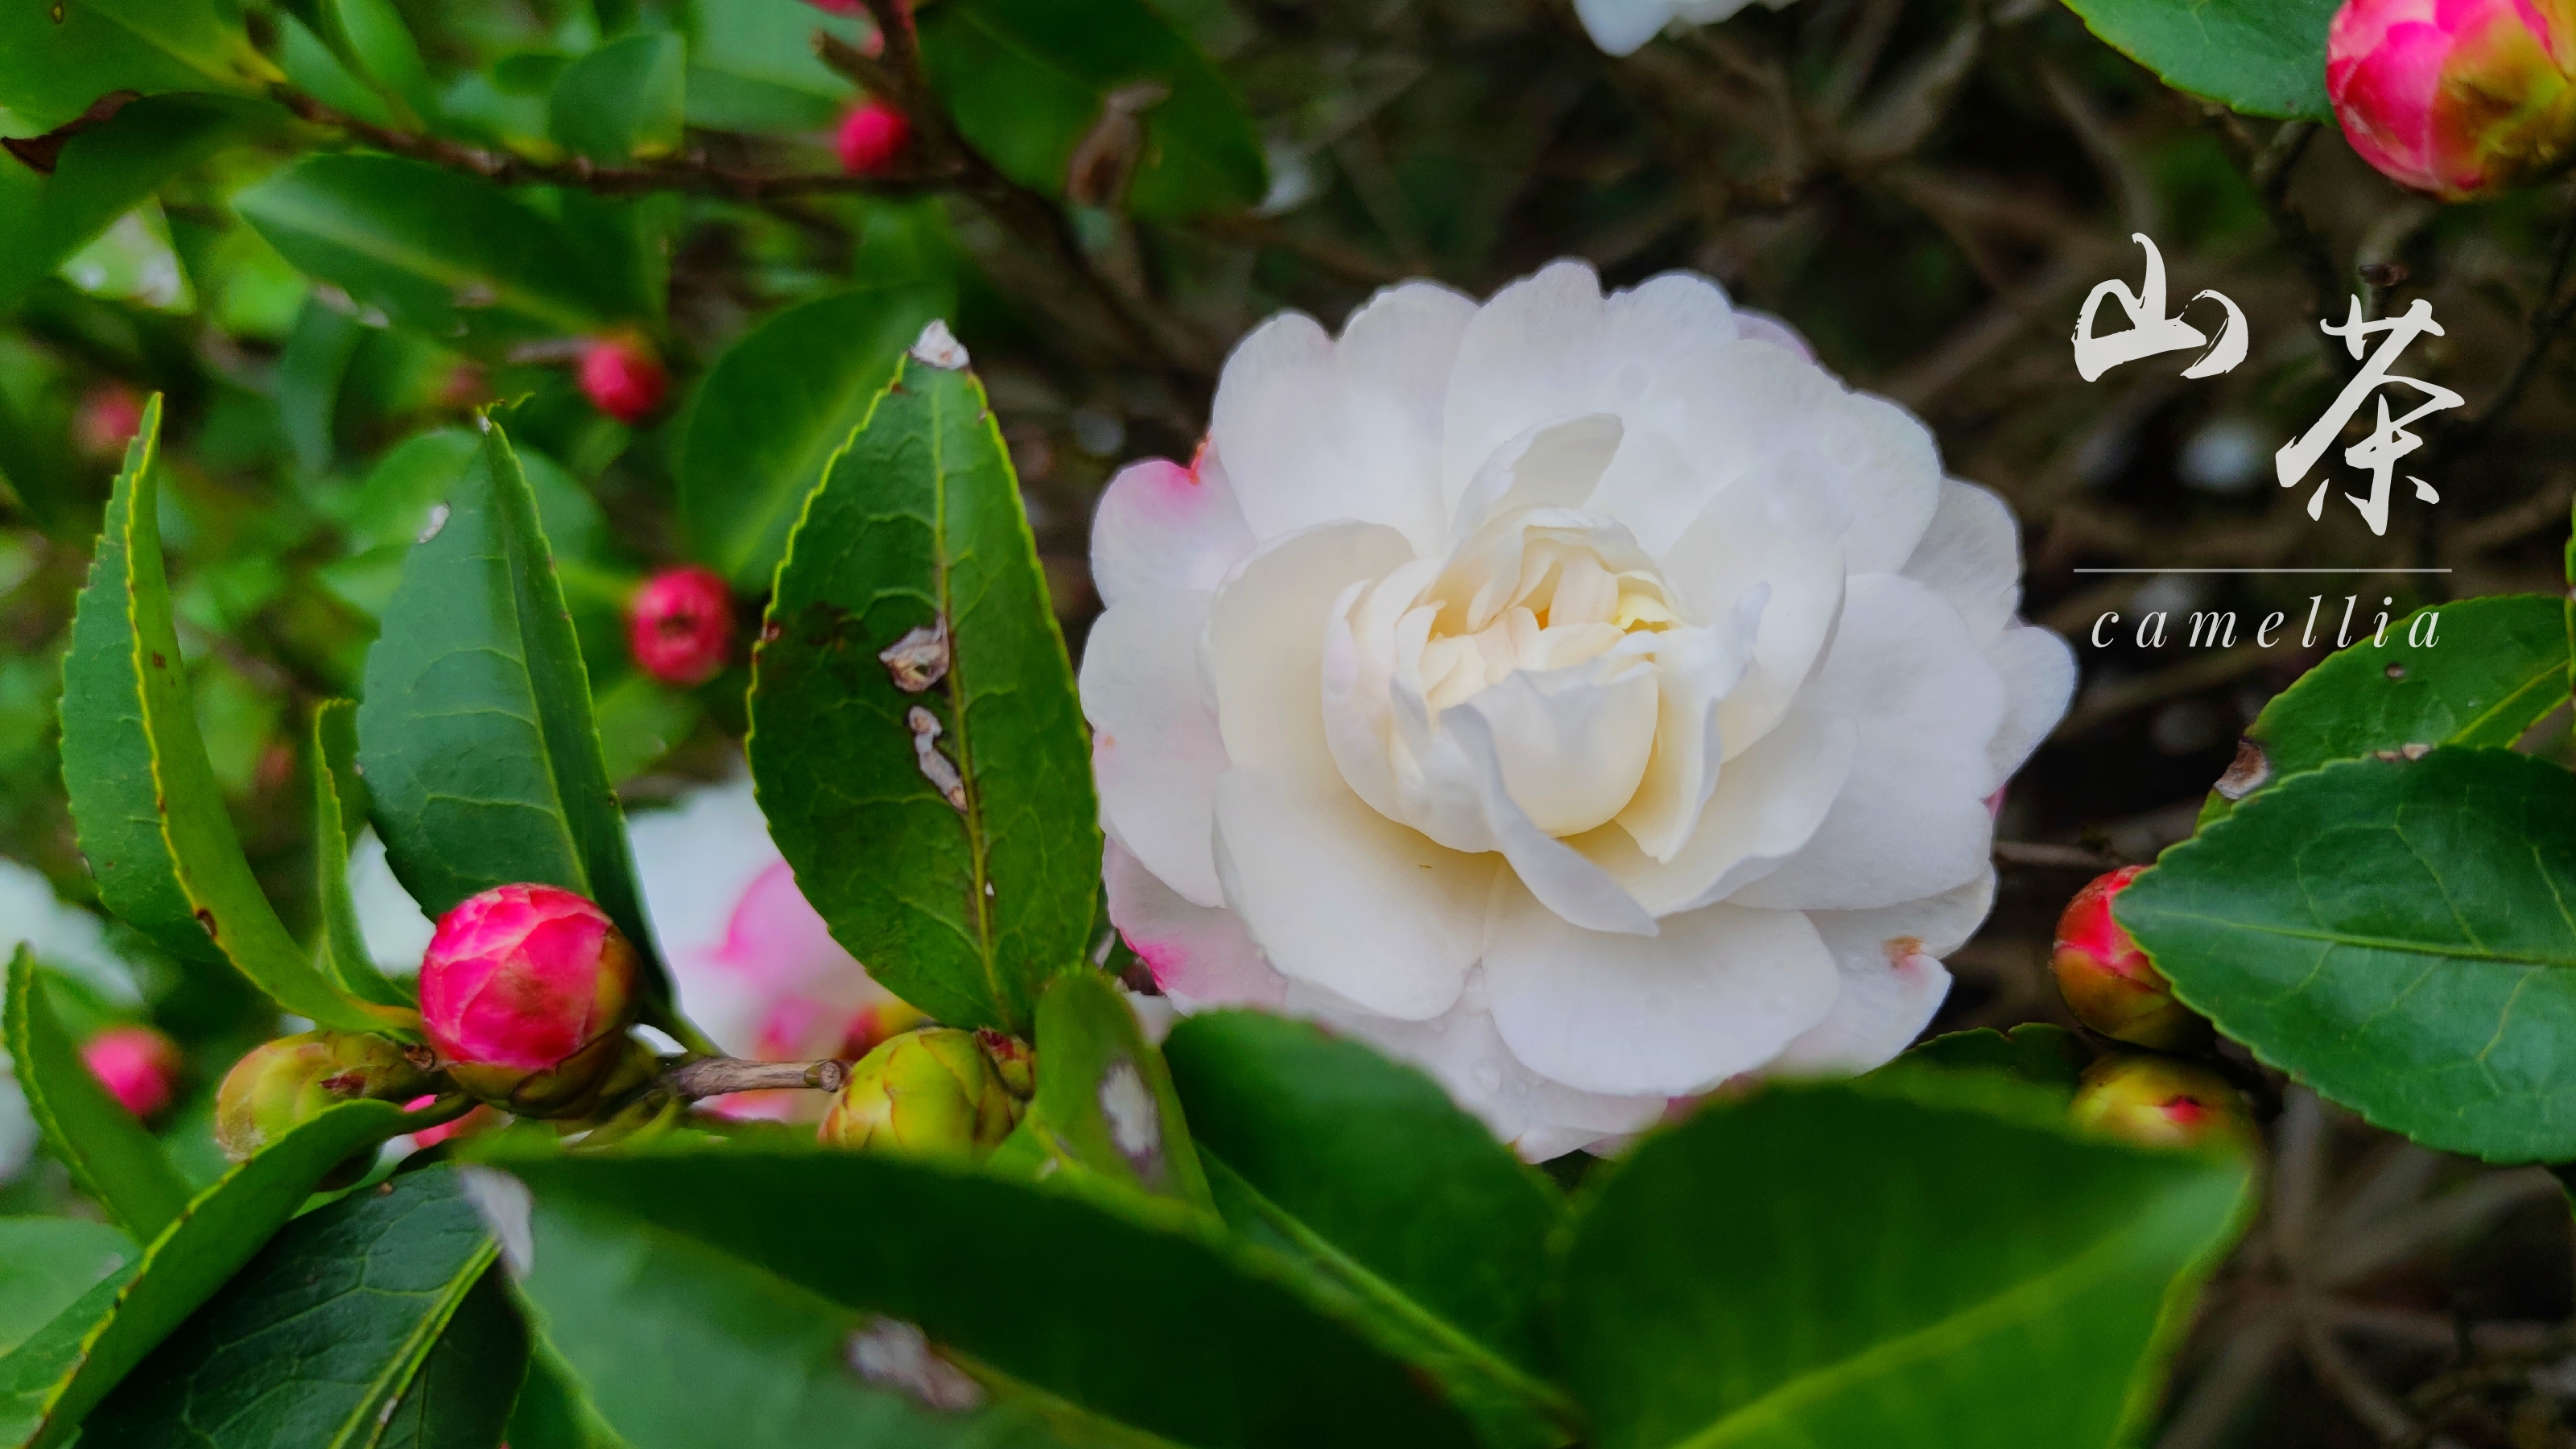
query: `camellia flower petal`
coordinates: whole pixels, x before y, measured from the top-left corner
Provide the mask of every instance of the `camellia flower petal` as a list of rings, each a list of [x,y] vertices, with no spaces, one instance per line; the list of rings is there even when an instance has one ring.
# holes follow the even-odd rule
[[[1726,19],[1745,7],[1751,0],[1576,0],[1576,14],[1594,43],[1606,54],[1623,57],[1637,51],[1675,20],[1691,24],[1710,24]],[[1778,8],[1788,0],[1762,0],[1772,8]]]
[[[1950,983],[1940,958],[1971,935],[1992,901],[1990,800],[2066,708],[2074,664],[2065,642],[2018,621],[2020,558],[2011,514],[1991,493],[1944,477],[1929,432],[1896,405],[1844,389],[1775,320],[1743,318],[1712,282],[1675,274],[1605,297],[1588,268],[1563,262],[1479,304],[1426,283],[1384,291],[1335,335],[1293,314],[1247,336],[1224,370],[1208,441],[1192,463],[1139,462],[1113,480],[1095,519],[1094,570],[1105,603],[1081,670],[1102,803],[1110,915],[1179,1009],[1249,1004],[1313,1018],[1420,1064],[1533,1160],[1637,1130],[1683,1098],[1751,1074],[1864,1072],[1899,1052],[1928,1024]]]

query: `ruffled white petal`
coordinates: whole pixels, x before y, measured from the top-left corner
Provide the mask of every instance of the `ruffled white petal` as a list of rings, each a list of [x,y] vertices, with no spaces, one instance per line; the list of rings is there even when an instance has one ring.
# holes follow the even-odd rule
[[[1860,732],[1850,720],[1827,720],[1812,728],[1778,730],[1721,767],[1716,787],[1683,849],[1665,863],[1646,856],[1623,830],[1599,830],[1571,842],[1653,915],[1661,917],[1725,901],[1799,852],[1816,833],[1849,778]]]
[[[1576,14],[1598,49],[1613,57],[1624,57],[1640,49],[1676,16],[1675,0],[1576,0]]]
[[[1287,981],[1265,963],[1239,918],[1228,909],[1198,906],[1175,892],[1114,840],[1105,848],[1104,875],[1109,915],[1125,940],[1152,972],[1157,986],[1182,1012],[1228,1006],[1279,1008],[1285,1001]]]
[[[1826,1017],[1840,988],[1832,957],[1803,914],[1720,905],[1665,918],[1653,939],[1587,933],[1507,886],[1496,903],[1493,938],[1485,959],[1487,989],[1499,1031],[1520,1061],[1552,1080],[1586,1091],[1623,1095],[1691,1093],[1773,1060],[1790,1041]]]
[[[2064,717],[2075,686],[2077,671],[2072,649],[2060,636],[2040,627],[2017,623],[2008,627],[1986,648],[1988,659],[2003,680],[2009,697],[2005,717],[1989,744],[1993,788],[1999,789]]]
[[[1211,433],[1254,539],[1264,541],[1314,525],[1342,520],[1376,521],[1402,531],[1423,551],[1439,546],[1446,514],[1438,490],[1442,402],[1461,335],[1478,309],[1470,299],[1431,283],[1412,283],[1384,290],[1352,317],[1337,342],[1301,313],[1275,317],[1244,339],[1226,363],[1215,398]]]
[[[1411,560],[1413,551],[1403,534],[1381,524],[1343,522],[1325,525],[1270,540],[1245,561],[1214,599],[1205,633],[1204,676],[1212,693],[1224,747],[1233,763],[1321,771],[1333,770],[1323,717],[1322,678],[1327,631],[1337,599],[1351,584],[1379,579]]]
[[[1209,449],[1192,468],[1157,459],[1123,468],[1103,492],[1093,518],[1091,560],[1094,585],[1104,604],[1112,608],[1144,591],[1162,589],[1213,591],[1236,562],[1252,550],[1253,541],[1219,458]]]
[[[1939,959],[1966,942],[1990,910],[1996,880],[1991,869],[1968,884],[1932,898],[1871,911],[1809,913],[1809,918],[1835,960],[1843,988],[1827,1018],[1793,1041],[1765,1071],[1793,1075],[1854,1075],[1872,1070],[1897,1056],[1924,1031],[1946,996],[1952,978]]]
[[[1214,782],[1230,763],[1200,685],[1196,647],[1213,599],[1209,593],[1163,588],[1133,593],[1095,620],[1078,678],[1084,712],[1093,727],[1093,763],[1105,826],[1157,876],[1200,907],[1221,904],[1211,842]]]
[[[1987,867],[1992,822],[1983,801],[1993,788],[1989,746],[2005,717],[2005,687],[1954,611],[1928,588],[1896,575],[1853,579],[1839,631],[1822,665],[1778,728],[1797,731],[1844,719],[1860,731],[1851,772],[1817,833],[1795,856],[1733,896],[1740,904],[1792,909],[1865,909],[1936,894],[1973,879]]]
[[[1955,480],[1943,481],[1938,510],[1901,572],[1939,593],[1956,610],[1980,644],[1991,642],[2010,623],[2021,601],[2018,529],[2005,503],[1988,489]]]
[[[1216,799],[1217,859],[1225,896],[1274,970],[1374,1013],[1413,1021],[1437,1017],[1454,1005],[1466,973],[1484,947],[1486,904],[1496,866],[1491,858],[1453,852],[1385,818],[1335,780],[1239,766],[1219,779]]]

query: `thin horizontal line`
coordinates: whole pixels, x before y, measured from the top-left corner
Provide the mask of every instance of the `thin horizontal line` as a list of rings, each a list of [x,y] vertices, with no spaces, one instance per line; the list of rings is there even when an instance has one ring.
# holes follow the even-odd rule
[[[2071,572],[2452,572],[2452,570],[2071,570]]]

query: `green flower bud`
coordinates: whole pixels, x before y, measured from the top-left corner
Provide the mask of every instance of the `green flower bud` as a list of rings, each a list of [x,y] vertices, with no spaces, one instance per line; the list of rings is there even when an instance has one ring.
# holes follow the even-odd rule
[[[360,1098],[406,1102],[431,1092],[437,1084],[431,1074],[415,1063],[400,1044],[374,1034],[315,1031],[269,1041],[244,1056],[230,1071],[218,1090],[215,1125],[217,1138],[229,1158],[240,1162],[335,1104]]]
[[[878,1046],[857,1064],[823,1119],[817,1138],[825,1145],[853,1149],[888,1149],[933,1156],[978,1160],[1011,1133],[1023,1108],[972,1032],[936,1027],[902,1034]]]
[[[2220,1141],[2250,1146],[2255,1136],[2244,1101],[2235,1088],[2208,1067],[2173,1057],[2142,1053],[2104,1057],[2086,1071],[2070,1109],[2073,1119],[2082,1127],[2152,1146],[2198,1146]]]

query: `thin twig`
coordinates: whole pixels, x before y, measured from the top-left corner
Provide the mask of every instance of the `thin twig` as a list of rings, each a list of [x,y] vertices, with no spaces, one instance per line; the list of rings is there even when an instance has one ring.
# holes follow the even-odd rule
[[[829,1059],[807,1063],[754,1061],[724,1057],[687,1057],[667,1069],[662,1080],[680,1099],[693,1100],[756,1090],[807,1089],[836,1093],[847,1083],[848,1064]]]

